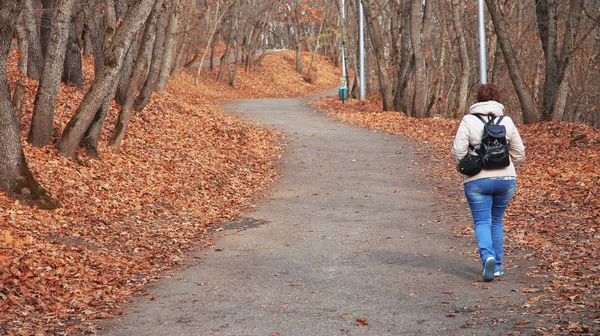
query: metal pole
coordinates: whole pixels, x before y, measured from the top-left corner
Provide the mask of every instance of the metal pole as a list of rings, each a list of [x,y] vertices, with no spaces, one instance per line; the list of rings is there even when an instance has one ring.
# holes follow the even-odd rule
[[[480,72],[480,82],[483,84],[487,84],[487,71],[486,48],[486,34],[485,30],[484,9],[484,0],[479,0],[478,12],[479,34],[479,50]]]
[[[341,49],[342,55],[342,74],[343,78],[347,78],[346,70],[345,49],[345,0],[341,0],[341,12],[342,24],[341,22],[342,28],[342,45]]]
[[[362,0],[359,0],[360,6],[359,4],[360,9],[359,14],[359,38],[360,60],[360,100],[365,100],[365,90],[366,86],[365,79],[365,59],[364,36],[364,11],[363,7]]]

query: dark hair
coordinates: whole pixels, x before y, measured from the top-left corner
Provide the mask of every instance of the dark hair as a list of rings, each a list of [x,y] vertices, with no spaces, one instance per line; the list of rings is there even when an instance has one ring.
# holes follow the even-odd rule
[[[499,101],[500,99],[499,93],[497,88],[495,84],[493,83],[487,83],[489,84],[484,84],[480,85],[477,89],[476,96],[477,94],[477,102],[483,102],[492,100],[495,101]]]

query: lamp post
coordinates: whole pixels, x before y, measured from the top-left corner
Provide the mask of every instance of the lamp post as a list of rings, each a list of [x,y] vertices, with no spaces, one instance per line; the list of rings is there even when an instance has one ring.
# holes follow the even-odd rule
[[[360,70],[360,100],[365,100],[365,90],[366,86],[365,81],[365,61],[364,38],[364,11],[363,7],[362,0],[359,0],[359,8],[360,6],[359,15],[359,36]]]
[[[484,0],[479,0],[478,13],[479,37],[479,50],[480,72],[480,82],[483,84],[487,84],[487,71],[486,48],[486,36],[485,32],[484,9]]]
[[[346,68],[345,49],[345,0],[341,0],[341,15],[342,37],[341,47],[342,69],[342,77],[340,82],[340,86],[338,91],[340,100],[343,102],[348,99],[348,89]]]

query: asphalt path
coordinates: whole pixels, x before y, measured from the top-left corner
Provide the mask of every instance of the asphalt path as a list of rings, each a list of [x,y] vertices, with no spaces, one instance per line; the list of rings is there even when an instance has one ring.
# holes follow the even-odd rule
[[[476,249],[473,236],[454,238],[450,227],[457,224],[449,219],[449,212],[466,211],[466,206],[441,204],[435,191],[438,181],[427,180],[422,170],[424,162],[415,153],[413,144],[398,136],[375,132],[340,123],[314,111],[300,99],[261,99],[230,102],[226,110],[242,119],[284,132],[286,149],[282,161],[281,177],[258,204],[237,221],[223,224],[211,248],[201,249],[190,257],[186,267],[151,287],[147,296],[140,297],[126,307],[123,316],[102,323],[102,335],[436,335],[504,335],[515,331],[528,332],[515,324],[526,319],[517,312],[526,299],[520,291],[525,285],[520,277],[528,270],[508,255],[506,260],[510,267],[502,279],[487,283],[481,282],[481,265],[473,256]]]

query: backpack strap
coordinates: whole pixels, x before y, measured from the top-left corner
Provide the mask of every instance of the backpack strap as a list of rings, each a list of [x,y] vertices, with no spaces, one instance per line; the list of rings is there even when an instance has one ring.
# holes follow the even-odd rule
[[[485,124],[492,123],[493,125],[493,121],[495,117],[492,116],[490,120],[487,121],[482,118],[480,114],[475,114],[475,116]]]
[[[475,114],[475,116],[485,124],[493,124],[499,125],[501,121],[504,117],[505,116],[500,116],[496,122],[494,124],[495,119],[496,118],[492,115],[487,115],[492,117],[487,122],[486,120],[482,118],[480,114]]]

